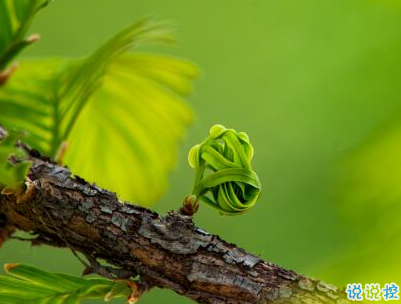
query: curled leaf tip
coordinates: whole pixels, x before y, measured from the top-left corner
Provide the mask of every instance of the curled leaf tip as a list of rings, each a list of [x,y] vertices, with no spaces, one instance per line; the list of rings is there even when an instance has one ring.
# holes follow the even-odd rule
[[[210,135],[214,137],[218,136],[219,135],[226,130],[227,130],[224,126],[219,124],[216,124],[212,126],[209,132]]]
[[[198,157],[199,145],[196,145],[190,149],[188,156],[188,160],[189,164],[192,168],[196,168],[196,162]]]
[[[258,199],[261,191],[261,185],[258,176],[252,169],[251,163],[253,156],[253,148],[246,133],[242,132],[237,133],[235,130],[226,128],[222,125],[216,124],[210,130],[209,136],[200,144],[193,147],[190,151],[188,157],[189,163],[191,167],[195,168],[196,172],[195,184],[192,193],[199,200],[217,209],[220,213],[234,215],[242,213],[254,206]]]

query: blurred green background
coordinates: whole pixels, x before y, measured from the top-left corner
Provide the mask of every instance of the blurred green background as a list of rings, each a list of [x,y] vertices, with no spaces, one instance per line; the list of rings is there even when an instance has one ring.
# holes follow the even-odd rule
[[[57,0],[36,18],[32,30],[42,35],[42,40],[24,52],[22,56],[85,56],[123,27],[144,16],[154,15],[159,19],[171,20],[177,29],[180,39],[178,46],[149,48],[192,60],[200,67],[201,73],[190,101],[197,117],[180,149],[179,162],[171,175],[169,192],[152,208],[163,213],[178,207],[191,188],[193,173],[187,164],[187,150],[205,137],[211,125],[219,123],[248,133],[255,148],[254,169],[259,173],[263,186],[262,197],[256,207],[240,217],[221,217],[213,210],[203,206],[195,218],[198,225],[269,260],[296,271],[344,286],[348,283],[401,283],[400,238],[401,192],[401,113],[399,109],[401,89],[401,5],[393,1],[343,0],[204,0],[200,1],[186,0]],[[0,250],[0,263],[24,262],[50,270],[79,274],[83,268],[70,252],[45,247],[32,249],[26,244],[10,241]],[[169,291],[161,290],[150,292],[140,303],[191,303]]]

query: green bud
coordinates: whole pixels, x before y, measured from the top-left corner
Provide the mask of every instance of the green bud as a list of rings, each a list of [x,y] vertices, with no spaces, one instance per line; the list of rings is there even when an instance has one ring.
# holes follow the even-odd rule
[[[194,146],[190,151],[188,157],[189,163],[196,171],[195,183],[192,193],[199,200],[217,209],[220,213],[233,215],[242,213],[254,206],[258,199],[261,191],[261,186],[257,174],[252,170],[251,163],[253,156],[253,148],[249,141],[248,135],[243,132],[238,133],[232,129],[228,129],[221,125],[214,125],[210,130],[209,136],[200,144]]]

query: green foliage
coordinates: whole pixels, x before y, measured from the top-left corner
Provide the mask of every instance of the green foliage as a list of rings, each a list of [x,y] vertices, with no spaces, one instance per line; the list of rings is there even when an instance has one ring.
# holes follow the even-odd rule
[[[31,163],[23,158],[27,155],[24,150],[16,146],[17,140],[22,136],[21,132],[13,131],[0,141],[0,187],[4,189],[11,190],[16,190],[20,188],[25,179],[31,164]],[[13,158],[14,160],[12,163],[9,158]]]
[[[47,0],[0,0],[0,18],[1,22],[0,31],[0,71],[4,69],[11,60],[24,48],[36,40],[36,36],[25,38],[25,34],[35,15],[51,1]]]
[[[182,100],[182,96],[187,96],[192,88],[190,82],[197,72],[196,68],[188,62],[165,56],[153,54],[126,54],[129,49],[151,42],[172,42],[174,37],[165,25],[145,19],[127,28],[112,38],[86,59],[72,62],[64,60],[47,60],[22,62],[20,70],[13,76],[6,87],[0,91],[0,122],[7,127],[17,127],[29,131],[26,140],[29,144],[44,153],[55,157],[62,142],[68,140],[69,146],[65,162],[75,173],[117,192],[125,199],[133,200],[137,203],[148,204],[158,198],[167,186],[167,174],[175,162],[177,144],[183,135],[186,127],[192,119],[192,112]]]
[[[129,295],[131,291],[123,282],[116,282],[104,279],[84,279],[68,275],[48,272],[40,269],[25,265],[19,264],[6,264],[5,269],[10,276],[0,276],[0,303],[15,304],[25,303],[36,304],[74,304],[86,299],[101,299],[110,300],[114,298],[125,297]]]
[[[242,132],[237,133],[235,130],[226,128],[220,125],[214,125],[211,129],[208,137],[200,144],[195,146],[190,150],[188,158],[190,166],[196,169],[196,175],[194,187],[192,192],[198,199],[215,208],[224,214],[236,215],[244,212],[254,206],[260,196],[261,186],[257,174],[252,170],[251,163],[253,155],[253,148],[246,133]],[[208,197],[209,192],[212,195]]]

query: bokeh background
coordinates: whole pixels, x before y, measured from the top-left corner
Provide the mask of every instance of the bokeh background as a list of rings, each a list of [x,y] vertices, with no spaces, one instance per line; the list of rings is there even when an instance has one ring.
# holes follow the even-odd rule
[[[401,6],[397,1],[371,0],[168,0],[57,0],[36,18],[32,29],[42,35],[41,41],[23,53],[25,57],[57,56],[76,57],[87,55],[102,42],[122,28],[140,18],[151,15],[172,21],[179,35],[179,45],[172,47],[154,47],[148,48],[192,60],[202,71],[195,83],[195,89],[189,101],[196,114],[196,119],[180,148],[178,163],[170,178],[170,188],[164,197],[150,208],[163,213],[178,207],[191,188],[193,173],[187,164],[187,150],[205,137],[211,125],[219,123],[248,133],[255,148],[254,169],[258,172],[263,184],[263,194],[257,206],[240,217],[221,217],[213,210],[203,206],[195,218],[198,225],[267,259],[298,272],[344,286],[348,283],[401,283],[401,220],[401,116],[400,107],[401,85]],[[8,262],[23,262],[42,267],[48,270],[80,274],[82,267],[69,251],[46,248],[30,248],[28,244],[10,241],[0,250],[0,264]],[[146,295],[140,303],[191,303],[167,290],[156,290]]]

